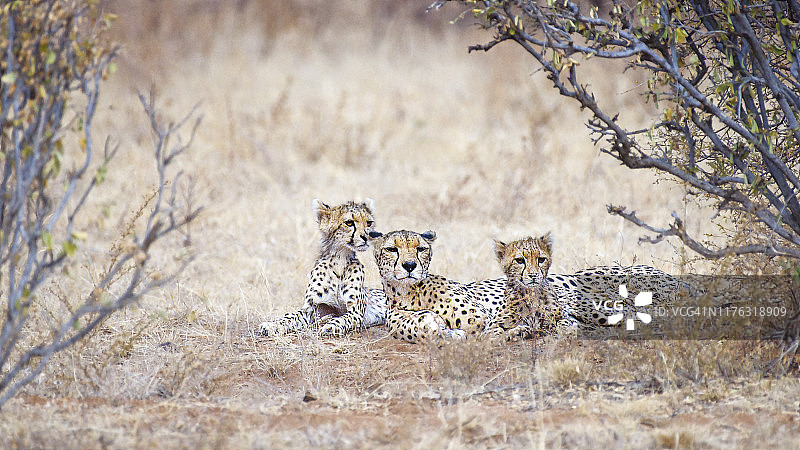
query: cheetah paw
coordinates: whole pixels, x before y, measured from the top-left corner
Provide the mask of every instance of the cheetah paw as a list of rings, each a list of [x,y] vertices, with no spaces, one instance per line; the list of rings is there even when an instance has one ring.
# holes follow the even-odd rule
[[[335,323],[329,322],[321,326],[319,333],[322,336],[327,336],[340,337],[345,335],[345,333],[341,326]]]
[[[532,334],[530,328],[523,326],[517,326],[508,331],[505,338],[509,341],[517,341],[525,339],[531,337]]]
[[[488,327],[482,331],[481,335],[490,339],[505,339],[508,333],[502,328],[495,326],[491,326],[493,327]]]
[[[272,336],[278,336],[286,334],[288,331],[286,327],[275,321],[267,321],[260,324],[259,329],[259,334],[269,337]]]
[[[459,329],[453,329],[445,328],[441,330],[443,336],[447,339],[460,340],[466,338],[466,331]]]

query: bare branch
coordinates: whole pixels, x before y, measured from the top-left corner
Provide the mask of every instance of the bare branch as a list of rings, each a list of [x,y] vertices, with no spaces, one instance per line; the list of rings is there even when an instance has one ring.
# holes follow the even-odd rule
[[[637,217],[635,211],[629,212],[623,207],[607,205],[608,212],[613,215],[617,215],[638,226],[657,234],[653,237],[641,237],[638,242],[657,243],[662,241],[667,237],[672,236],[676,237],[687,246],[702,256],[709,259],[718,259],[732,255],[761,254],[768,256],[786,256],[794,258],[800,258],[800,250],[771,244],[754,244],[743,246],[731,246],[718,249],[712,249],[689,236],[682,221],[675,212],[672,213],[673,221],[668,228],[658,228],[648,224]]]
[[[645,2],[631,8],[615,0],[609,17],[599,17],[592,8],[587,17],[574,2],[498,1],[486,0],[477,2],[460,1],[484,28],[493,28],[496,34],[488,44],[470,46],[470,50],[489,51],[501,42],[512,41],[537,61],[559,94],[574,101],[578,107],[592,112],[588,124],[594,143],[602,146],[601,151],[615,158],[631,169],[655,169],[692,188],[695,192],[716,199],[719,208],[736,210],[751,223],[760,224],[756,233],[748,233],[754,243],[711,250],[686,234],[678,217],[668,228],[645,228],[657,234],[656,242],[671,235],[705,257],[718,258],[728,254],[760,254],[793,258],[800,256],[800,177],[797,172],[800,161],[796,148],[800,143],[800,96],[796,89],[800,75],[797,41],[800,37],[798,26],[786,17],[800,17],[796,0],[781,2],[773,0],[757,5],[735,2],[719,6],[702,0]],[[643,70],[650,75],[644,97],[658,103],[663,115],[645,130],[629,130],[618,121],[618,114],[599,104],[586,81],[593,73],[582,69],[585,59],[626,59],[633,70]],[[646,225],[619,208],[608,210],[642,226]],[[437,0],[428,10],[440,8],[445,2]]]

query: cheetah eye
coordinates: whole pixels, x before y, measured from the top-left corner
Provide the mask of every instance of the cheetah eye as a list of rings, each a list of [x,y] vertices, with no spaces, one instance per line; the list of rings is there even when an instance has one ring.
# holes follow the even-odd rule
[[[547,260],[547,258],[545,257],[539,257],[538,260],[538,264],[540,265],[544,264]]]
[[[396,247],[386,247],[384,250],[391,253],[398,253],[398,248]]]
[[[346,226],[351,227],[353,227],[355,223],[354,222],[353,220],[348,220],[344,222]]]
[[[367,222],[367,226],[368,228],[372,228],[374,225],[374,221],[370,221],[372,220],[368,221]]]
[[[430,249],[427,247],[418,247],[417,250],[418,253],[421,253],[426,251]]]
[[[519,258],[515,258],[514,261],[519,264],[523,264],[525,263],[525,259],[522,257],[517,257]]]

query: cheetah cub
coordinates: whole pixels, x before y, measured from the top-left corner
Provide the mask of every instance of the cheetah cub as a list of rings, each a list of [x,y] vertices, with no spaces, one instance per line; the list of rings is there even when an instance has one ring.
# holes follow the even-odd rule
[[[569,329],[573,327],[572,321],[564,318],[558,299],[559,292],[553,292],[553,287],[549,286],[547,275],[551,265],[552,239],[551,233],[535,238],[529,236],[507,244],[494,239],[493,248],[497,259],[506,277],[503,301],[487,325],[485,333],[504,337],[508,340],[523,339],[549,334],[564,328]]]
[[[552,237],[548,234],[537,238],[528,237],[506,244],[499,241],[493,242],[496,256],[506,276],[506,287],[503,301],[487,327],[487,333],[504,334],[508,339],[532,337],[555,333],[561,336],[585,332],[591,333],[605,328],[621,326],[621,322],[612,320],[612,316],[630,316],[633,309],[632,299],[619,297],[620,286],[625,285],[637,292],[649,291],[654,304],[664,306],[679,296],[689,295],[694,291],[692,286],[658,269],[644,265],[627,267],[613,266],[598,266],[581,270],[572,275],[547,274],[551,263]],[[606,306],[609,299],[618,299],[622,309],[610,309]]]
[[[373,200],[367,199],[360,204],[352,201],[332,207],[315,198],[313,206],[321,237],[319,255],[309,275],[303,305],[300,310],[288,313],[277,319],[263,322],[258,332],[269,337],[307,329],[315,323],[324,323],[319,331],[321,335],[341,336],[356,330],[385,323],[386,299],[381,290],[364,287],[364,268],[355,253],[367,250],[369,245],[368,234],[374,225]]]

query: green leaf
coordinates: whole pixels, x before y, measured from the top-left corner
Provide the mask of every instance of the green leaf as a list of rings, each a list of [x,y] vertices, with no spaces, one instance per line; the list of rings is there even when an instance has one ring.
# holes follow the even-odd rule
[[[53,177],[59,173],[62,165],[62,161],[63,155],[58,151],[54,151],[53,155],[49,161],[45,165],[43,169],[43,175],[47,178]]]
[[[116,14],[108,13],[104,15],[104,20],[106,27],[111,27],[112,22],[116,21],[118,17]]]
[[[43,232],[42,235],[42,242],[46,249],[51,250],[52,250],[53,242],[53,237],[51,233],[47,232]]]
[[[56,59],[56,56],[54,52],[50,51],[47,56],[45,62],[46,65],[50,65],[54,63]]]
[[[84,241],[88,238],[88,234],[85,232],[78,231],[74,231],[71,233],[71,237],[76,240]]]
[[[106,164],[101,164],[97,169],[95,177],[96,182],[99,184],[103,183],[106,178],[107,174],[107,168]]]
[[[676,28],[675,31],[675,42],[679,44],[683,44],[686,42],[687,32],[682,28]]]
[[[0,77],[0,82],[4,83],[5,84],[11,84],[15,82],[17,78],[17,73],[15,72],[9,72]]]
[[[71,257],[75,252],[77,248],[77,246],[71,241],[65,241],[62,246],[62,248],[65,254],[69,257]]]

